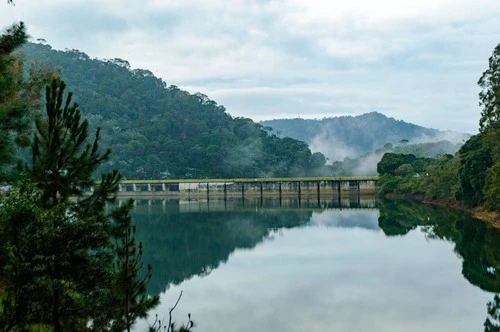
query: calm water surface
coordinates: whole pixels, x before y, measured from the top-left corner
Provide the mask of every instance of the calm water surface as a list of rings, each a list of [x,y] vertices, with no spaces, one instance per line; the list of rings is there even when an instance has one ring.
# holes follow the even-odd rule
[[[197,324],[196,331],[481,331],[488,315],[487,304],[500,289],[500,233],[460,213],[421,205],[372,200],[342,203],[340,209],[338,202],[297,200],[213,201],[173,201],[138,204],[133,215],[137,225],[137,236],[145,245],[144,261],[153,265],[153,278],[149,286],[150,294],[161,294],[162,304],[153,312],[149,322],[154,322],[154,312],[168,320],[168,313],[182,290],[184,295],[174,313],[174,321],[185,322],[189,311]],[[144,331],[148,324],[144,321],[137,324],[136,331]]]

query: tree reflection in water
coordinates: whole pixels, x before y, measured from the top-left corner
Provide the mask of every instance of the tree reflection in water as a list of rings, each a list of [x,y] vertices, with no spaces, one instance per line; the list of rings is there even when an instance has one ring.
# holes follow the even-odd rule
[[[474,221],[466,214],[437,207],[413,203],[383,200],[378,203],[380,210],[379,225],[387,236],[403,236],[413,229],[419,227],[427,234],[428,238],[444,239],[455,244],[454,250],[462,259],[462,274],[469,282],[487,292],[500,293],[500,231],[487,225],[481,221]],[[497,293],[492,300],[487,303],[488,316],[484,324],[485,331],[500,331],[500,298]]]
[[[178,284],[196,275],[206,275],[226,261],[236,249],[252,249],[259,243],[276,235],[280,229],[299,227],[308,224],[314,211],[321,211],[327,208],[337,208],[321,202],[299,201],[292,204],[258,202],[232,205],[232,202],[208,202],[186,206],[178,201],[169,202],[165,205],[137,206],[134,219],[138,225],[137,236],[145,245],[144,259],[154,267],[153,276],[149,291],[152,295],[163,292],[172,284]],[[462,275],[469,282],[483,290],[495,294],[500,293],[500,231],[470,217],[462,212],[414,203],[382,200],[377,202],[380,212],[378,224],[386,236],[403,236],[416,228],[425,233],[427,238],[443,240],[453,244],[455,253],[462,259]],[[487,317],[484,325],[485,331],[500,331],[500,297],[496,295],[487,305]]]

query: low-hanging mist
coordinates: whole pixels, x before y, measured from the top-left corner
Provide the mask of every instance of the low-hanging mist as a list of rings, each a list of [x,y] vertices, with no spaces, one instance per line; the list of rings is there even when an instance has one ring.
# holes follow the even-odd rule
[[[357,116],[346,116],[318,119],[279,119],[260,122],[262,125],[271,127],[276,134],[281,137],[290,137],[304,141],[309,144],[311,151],[323,153],[328,159],[328,163],[331,164],[336,161],[342,161],[346,158],[357,158],[387,145],[394,146],[408,144],[434,143],[447,141],[454,146],[458,145],[457,149],[463,142],[469,138],[470,134],[426,128],[389,117],[377,112],[371,112]],[[456,150],[446,148],[442,153],[454,153]]]

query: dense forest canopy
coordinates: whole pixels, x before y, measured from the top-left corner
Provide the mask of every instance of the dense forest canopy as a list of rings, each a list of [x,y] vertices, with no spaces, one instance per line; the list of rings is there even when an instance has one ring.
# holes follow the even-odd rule
[[[247,118],[233,118],[224,107],[200,93],[191,94],[173,85],[169,86],[150,71],[142,69],[132,69],[127,61],[122,59],[100,60],[92,59],[86,54],[77,50],[56,51],[48,45],[29,43],[23,49],[27,66],[34,63],[60,70],[60,75],[74,93],[84,115],[89,119],[91,127],[101,126],[102,130],[102,144],[111,147],[113,151],[111,159],[101,170],[106,171],[116,168],[121,170],[125,178],[219,178],[317,175],[325,164],[325,158],[319,153],[313,154],[306,143],[290,138],[280,138],[270,133],[262,126]]]

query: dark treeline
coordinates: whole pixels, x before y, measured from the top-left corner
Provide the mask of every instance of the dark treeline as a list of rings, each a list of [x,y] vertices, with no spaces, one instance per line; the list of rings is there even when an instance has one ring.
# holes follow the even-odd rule
[[[279,138],[260,125],[247,118],[234,118],[226,112],[224,107],[200,93],[191,94],[173,85],[168,85],[148,70],[132,69],[127,61],[121,59],[103,60],[92,59],[84,53],[77,50],[55,51],[48,45],[28,43],[23,49],[27,66],[34,64],[60,70],[61,77],[72,88],[82,109],[83,115],[88,118],[91,126],[100,126],[102,130],[102,144],[113,148],[113,153],[109,161],[101,168],[104,172],[118,167],[126,178],[217,178],[318,175],[325,163],[325,157],[319,153],[312,154],[306,143],[290,138]]]
[[[489,60],[489,67],[480,77],[478,84],[482,90],[479,94],[479,102],[482,109],[479,127],[479,133],[467,140],[455,155],[445,154],[435,158],[418,157],[412,154],[390,153],[385,154],[377,166],[377,170],[380,175],[380,194],[403,194],[418,195],[431,200],[459,201],[468,207],[484,206],[487,210],[500,211],[500,69],[500,43],[494,50]]]

